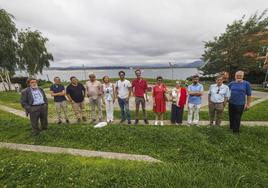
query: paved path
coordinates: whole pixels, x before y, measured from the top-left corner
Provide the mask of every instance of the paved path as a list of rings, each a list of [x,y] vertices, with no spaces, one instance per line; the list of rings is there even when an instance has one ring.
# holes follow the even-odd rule
[[[43,153],[64,154],[68,154],[76,156],[91,157],[97,157],[109,159],[128,160],[136,161],[153,162],[162,162],[152,157],[145,155],[127,154],[123,153],[107,152],[95,151],[78,149],[68,148],[54,147],[35,145],[20,144],[10,143],[6,143],[0,142],[0,148],[5,148],[19,150],[24,151],[39,152]]]
[[[5,111],[16,115],[25,118],[27,118],[24,111],[15,109],[10,107],[8,107],[4,105],[0,105],[0,109]],[[268,121],[242,121],[241,124],[245,126],[268,126]],[[208,125],[209,123],[209,121],[201,121],[200,120],[199,125],[203,126],[204,125]],[[257,103],[256,104],[268,99],[264,98],[253,102]],[[169,120],[165,120],[164,123],[166,125],[170,125],[170,121]],[[229,123],[228,121],[224,121],[223,120],[222,125],[229,125]],[[149,120],[149,125],[154,125],[154,120]],[[49,119],[49,123],[54,123],[56,122],[52,119]],[[119,124],[119,120],[116,120],[112,123],[115,124]],[[145,123],[142,121],[143,120],[139,121],[139,125],[143,125]],[[187,121],[183,121],[183,125],[187,125]],[[74,120],[72,120],[71,123],[76,123],[76,121]],[[83,124],[88,124],[90,121],[86,122]],[[132,123],[134,123],[134,120],[132,120]]]
[[[7,112],[14,114],[18,116],[26,118],[26,113],[24,111],[15,109],[7,106],[3,105],[0,104],[0,109]]]

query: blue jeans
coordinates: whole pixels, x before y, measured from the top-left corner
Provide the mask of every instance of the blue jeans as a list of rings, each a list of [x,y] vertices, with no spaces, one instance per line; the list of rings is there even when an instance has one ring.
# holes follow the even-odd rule
[[[126,118],[129,122],[130,120],[130,116],[129,105],[129,101],[125,100],[127,99],[122,99],[118,97],[118,102],[120,107],[121,113],[121,118],[122,120],[126,120]]]

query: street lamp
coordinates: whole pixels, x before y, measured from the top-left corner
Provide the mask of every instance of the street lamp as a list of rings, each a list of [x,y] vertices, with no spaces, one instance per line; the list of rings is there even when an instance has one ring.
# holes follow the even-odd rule
[[[174,63],[173,65],[170,61],[169,64],[170,68],[171,66],[172,72],[172,81],[174,78],[173,79],[174,74],[173,71],[174,65]]]

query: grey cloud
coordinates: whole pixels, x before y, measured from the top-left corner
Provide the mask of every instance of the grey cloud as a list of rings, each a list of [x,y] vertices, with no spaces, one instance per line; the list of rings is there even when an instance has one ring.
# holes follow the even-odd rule
[[[19,28],[31,27],[40,31],[49,39],[48,48],[53,53],[55,60],[51,66],[88,65],[104,65],[141,64],[166,63],[170,61],[183,62],[190,62],[201,57],[203,50],[203,41],[211,40],[214,36],[224,32],[226,25],[236,19],[241,18],[244,14],[248,15],[253,14],[256,10],[262,11],[267,0],[236,0],[232,1],[212,0],[132,0],[34,0],[0,0],[0,7],[5,9],[16,17],[16,22]]]

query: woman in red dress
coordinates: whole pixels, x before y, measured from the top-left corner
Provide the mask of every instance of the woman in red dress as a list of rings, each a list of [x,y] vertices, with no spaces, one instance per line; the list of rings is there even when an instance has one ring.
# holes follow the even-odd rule
[[[160,118],[160,125],[162,126],[164,125],[163,120],[163,116],[166,111],[166,95],[167,89],[166,87],[163,83],[163,78],[160,76],[158,76],[157,79],[157,84],[153,87],[153,91],[152,95],[153,99],[153,111],[155,112],[156,116],[155,125],[158,125],[158,121]]]

